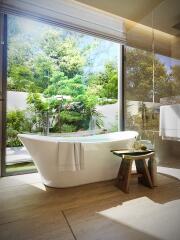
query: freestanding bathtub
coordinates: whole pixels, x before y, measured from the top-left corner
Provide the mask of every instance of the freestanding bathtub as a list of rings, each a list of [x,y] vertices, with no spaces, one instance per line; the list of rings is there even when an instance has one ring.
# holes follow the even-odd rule
[[[105,134],[89,136],[79,137],[59,137],[45,136],[25,134],[18,134],[19,138],[27,149],[33,160],[41,176],[43,183],[48,186],[53,187],[62,188],[76,186],[94,182],[96,182],[113,179],[117,176],[119,166],[121,159],[113,155],[110,151],[114,149],[119,149],[130,148],[134,142],[135,139],[138,135],[138,133],[134,131],[123,131],[121,132],[109,133]],[[83,145],[84,153],[84,169],[77,171],[60,171],[57,165],[57,146],[56,148],[58,142],[79,142]]]

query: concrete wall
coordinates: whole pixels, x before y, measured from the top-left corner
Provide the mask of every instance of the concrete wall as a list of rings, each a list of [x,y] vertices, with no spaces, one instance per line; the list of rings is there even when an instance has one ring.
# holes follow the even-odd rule
[[[103,120],[105,130],[106,129],[110,129],[115,125],[117,125],[118,117],[118,103],[114,103],[116,104],[99,105],[97,107],[97,111],[101,113],[103,116]]]
[[[26,100],[28,93],[26,92],[20,92],[12,91],[8,91],[7,94],[7,111],[13,110],[16,109],[25,110],[27,107]]]

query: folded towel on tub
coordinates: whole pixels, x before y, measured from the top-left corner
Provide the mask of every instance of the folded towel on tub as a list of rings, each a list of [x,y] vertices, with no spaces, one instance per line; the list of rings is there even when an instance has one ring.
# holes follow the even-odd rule
[[[82,144],[79,142],[59,142],[58,145],[58,154],[57,159],[58,163],[57,164],[60,171],[75,171],[84,169],[84,150]]]

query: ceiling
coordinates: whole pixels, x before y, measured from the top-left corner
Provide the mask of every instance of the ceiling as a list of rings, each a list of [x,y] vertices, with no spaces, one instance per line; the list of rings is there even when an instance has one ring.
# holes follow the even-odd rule
[[[154,8],[164,0],[76,0],[78,1],[92,6],[117,15],[128,19],[134,21],[138,22],[140,20],[150,12]]]
[[[154,28],[159,30],[176,36],[180,36],[180,29],[174,28],[173,26],[180,24],[180,0],[75,0],[77,1],[91,6],[108,12],[130,20],[136,22],[152,27],[152,12],[154,16]]]

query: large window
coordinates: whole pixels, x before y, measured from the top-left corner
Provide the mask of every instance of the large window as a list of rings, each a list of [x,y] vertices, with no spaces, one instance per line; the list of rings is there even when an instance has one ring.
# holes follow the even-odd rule
[[[44,134],[55,135],[64,135],[69,136],[73,134],[79,135],[100,134],[106,132],[118,131],[118,119],[118,64],[117,59],[119,44],[83,34],[52,26],[22,17],[12,16],[8,15],[8,71],[7,94],[7,123],[6,164],[8,173],[15,171],[30,170],[34,169],[31,159],[26,150],[22,145],[18,138],[18,133]]]

